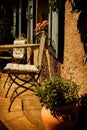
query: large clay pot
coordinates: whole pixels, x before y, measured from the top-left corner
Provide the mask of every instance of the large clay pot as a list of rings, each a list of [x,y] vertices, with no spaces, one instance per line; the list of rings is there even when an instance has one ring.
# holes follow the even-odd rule
[[[46,128],[46,130],[71,130],[71,128],[73,128],[77,121],[78,117],[78,109],[72,106],[68,106],[68,108],[64,107],[63,108],[61,107],[57,109],[60,109],[60,113],[64,112],[63,113],[63,114],[58,115],[60,116],[55,117],[51,114],[50,109],[45,108],[47,107],[42,107],[41,114],[42,119],[44,124]],[[68,113],[69,111],[69,115]]]

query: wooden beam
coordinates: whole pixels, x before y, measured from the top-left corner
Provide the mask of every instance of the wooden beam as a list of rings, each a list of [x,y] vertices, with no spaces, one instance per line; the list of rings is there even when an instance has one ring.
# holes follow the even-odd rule
[[[3,50],[6,49],[19,48],[23,48],[32,47],[30,48],[34,47],[37,47],[41,44],[29,44],[19,45],[21,44],[17,45],[11,44],[13,45],[8,44],[10,45],[0,45],[0,50],[3,49]]]

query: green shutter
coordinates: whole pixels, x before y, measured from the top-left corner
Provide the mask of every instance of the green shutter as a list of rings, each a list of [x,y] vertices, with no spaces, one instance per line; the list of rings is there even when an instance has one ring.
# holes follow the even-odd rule
[[[54,57],[58,59],[58,24],[59,26],[58,21],[59,16],[58,18],[59,14],[58,9],[57,7],[55,10],[50,6],[49,9],[49,19],[48,32],[48,46],[49,44],[48,50],[50,54]]]
[[[34,8],[35,4],[35,0],[28,0],[28,8],[27,13],[28,17],[27,22],[28,20],[27,27],[27,37],[30,43],[33,43],[33,36],[34,24],[35,20],[34,22],[34,16],[35,18],[34,13],[35,15],[34,11],[35,7]]]

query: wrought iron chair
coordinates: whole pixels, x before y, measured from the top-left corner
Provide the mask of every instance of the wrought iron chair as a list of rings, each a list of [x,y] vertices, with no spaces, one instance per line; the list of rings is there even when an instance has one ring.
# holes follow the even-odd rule
[[[10,78],[17,86],[12,93],[10,100],[10,104],[8,108],[8,111],[12,110],[11,109],[11,107],[15,99],[20,95],[28,90],[31,90],[33,85],[32,86],[32,82],[39,84],[39,79],[41,72],[42,59],[43,55],[45,42],[46,36],[44,32],[43,32],[41,37],[38,51],[38,62],[37,66],[34,64],[22,64],[12,63],[8,63],[4,69],[4,72],[7,73]],[[17,91],[21,88],[24,90],[19,91],[21,92]],[[34,45],[34,49],[32,46],[31,50],[32,48],[34,51],[35,47],[35,43]],[[26,79],[24,75],[25,75],[26,73],[27,77]],[[23,110],[23,106],[22,104],[22,108]]]
[[[24,63],[25,65],[26,61],[26,49],[24,48],[13,48],[12,51],[12,58],[11,63],[19,63],[17,64],[22,63],[23,64]],[[13,41],[15,42],[12,44],[16,45],[20,45],[27,44],[27,40],[23,37],[22,36],[17,39]],[[9,76],[10,75],[8,75],[5,81],[3,88],[5,88],[6,84],[9,83],[8,87],[9,85],[9,87],[6,93],[5,97],[9,96],[8,95],[8,93],[13,83],[13,82]],[[14,75],[13,74],[13,76],[14,76]],[[16,77],[15,76],[15,78],[16,78]]]

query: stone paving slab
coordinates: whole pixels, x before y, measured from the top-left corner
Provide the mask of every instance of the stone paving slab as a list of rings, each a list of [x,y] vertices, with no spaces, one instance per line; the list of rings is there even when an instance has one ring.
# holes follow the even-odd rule
[[[10,94],[12,91],[11,89],[8,97],[9,98],[5,98],[5,94],[7,90],[8,87],[6,85],[6,88],[3,88],[2,85],[3,84],[5,79],[7,78],[3,75],[1,80],[0,83],[0,119],[5,125],[9,130],[45,130],[45,128],[42,121],[40,113],[41,109],[41,105],[38,100],[33,94],[32,96],[32,92],[28,91],[23,94],[16,99],[13,104],[11,110],[11,112],[8,112],[8,108],[10,101]],[[21,103],[21,99],[23,100],[24,108],[24,109],[22,112]]]

